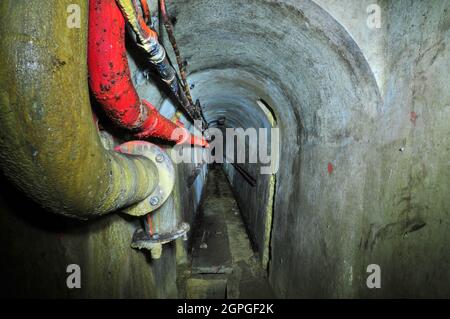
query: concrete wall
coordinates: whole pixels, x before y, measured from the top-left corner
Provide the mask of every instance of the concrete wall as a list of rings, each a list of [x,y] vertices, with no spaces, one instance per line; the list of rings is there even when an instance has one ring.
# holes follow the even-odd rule
[[[446,245],[450,237],[448,226],[449,206],[449,138],[450,102],[448,86],[448,75],[439,70],[448,70],[449,15],[450,1],[388,1],[380,3],[382,11],[382,28],[377,31],[366,28],[354,21],[365,21],[365,11],[360,11],[361,17],[352,10],[362,7],[350,0],[339,5],[334,1],[320,1],[358,42],[374,73],[379,75],[380,92],[384,92],[378,112],[370,121],[360,118],[356,121],[366,126],[361,135],[366,142],[355,141],[336,147],[302,145],[299,162],[293,165],[292,171],[299,171],[300,180],[293,189],[300,188],[300,192],[294,192],[290,205],[279,199],[276,203],[271,280],[281,296],[333,297],[350,296],[379,297],[446,297],[450,295],[448,266],[450,255]],[[382,289],[370,290],[365,286],[366,266],[373,263],[380,264],[382,271]],[[382,43],[382,49],[374,57],[372,44]],[[333,174],[326,172],[326,158],[334,166]],[[341,12],[351,13],[352,20]],[[287,213],[285,217],[280,217],[280,210]],[[341,109],[347,108],[349,104],[342,104]],[[374,130],[367,129],[373,124]]]
[[[450,296],[448,263],[450,256],[446,244],[450,237],[448,226],[449,206],[449,138],[450,102],[448,86],[448,75],[439,70],[448,70],[449,15],[450,1],[388,1],[380,3],[382,10],[382,28],[378,30],[365,29],[362,23],[367,16],[361,3],[328,1],[319,1],[349,32],[358,43],[375,74],[383,92],[381,107],[372,121],[357,120],[368,126],[374,123],[375,131],[365,130],[367,144],[351,143],[332,152],[322,144],[319,148],[303,145],[299,163],[292,167],[292,171],[300,171],[301,181],[297,184],[300,189],[289,206],[279,199],[276,207],[271,280],[281,296],[333,297],[446,297]],[[366,266],[373,263],[380,264],[382,271],[382,289],[370,290],[365,286]],[[332,174],[326,173],[326,165],[321,160],[329,157],[334,169]],[[377,43],[383,45],[374,56]],[[286,217],[280,217],[280,211],[288,212]]]
[[[384,272],[384,286],[382,290],[369,293],[365,288],[360,293],[371,296],[450,297],[450,274],[449,269],[450,253],[445,244],[450,238],[448,218],[450,211],[450,171],[449,167],[450,151],[450,96],[447,73],[441,70],[449,70],[450,56],[448,48],[450,37],[450,1],[391,1],[383,4],[386,29],[385,40],[385,93],[382,113],[377,122],[377,146],[374,153],[380,158],[372,164],[378,171],[371,170],[368,179],[373,193],[377,194],[366,208],[372,213],[364,222],[362,233],[365,258],[360,258],[360,265],[370,261],[380,263]]]

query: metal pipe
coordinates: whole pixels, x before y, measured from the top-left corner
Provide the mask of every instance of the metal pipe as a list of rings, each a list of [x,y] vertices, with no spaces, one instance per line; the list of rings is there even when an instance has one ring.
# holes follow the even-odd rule
[[[46,208],[56,213],[81,218],[86,218],[111,212],[145,199],[155,188],[158,177],[155,165],[146,157],[121,154],[103,149],[93,120],[88,91],[86,56],[88,9],[87,2],[83,0],[44,1],[38,0],[23,1],[5,0],[0,3],[0,39],[0,52],[2,63],[0,70],[0,120],[2,127],[0,131],[0,166],[8,177],[23,191]],[[79,6],[81,28],[70,28],[67,23],[67,15],[63,14],[73,4]]]
[[[153,105],[146,101],[140,99],[131,80],[125,45],[125,20],[115,0],[89,0],[89,36],[88,55],[89,81],[92,93],[111,119],[118,125],[124,128],[134,130],[138,138],[156,137],[181,143],[191,142],[204,147],[207,142],[194,136],[190,137],[190,133],[185,129],[162,116]]]
[[[150,22],[151,17],[150,10],[148,5],[147,0],[140,0],[140,4],[141,6],[144,19],[144,20],[146,23]],[[135,1],[137,0],[133,0]]]
[[[248,172],[241,166],[239,164],[232,162],[231,164],[242,177],[253,187],[255,187],[257,183],[256,179]]]
[[[190,104],[194,104],[192,98],[189,85],[187,81],[186,70],[185,65],[183,62],[176,40],[174,36],[173,26],[170,20],[167,12],[165,0],[159,0],[159,5],[164,24],[169,40],[171,44],[176,57],[177,62],[181,78],[183,89],[186,96]]]
[[[131,0],[116,0],[125,18],[131,26],[140,41],[140,46],[149,54],[149,60],[155,67],[160,75],[162,80],[168,85],[172,93],[192,120],[197,120],[202,121],[204,127],[201,131],[207,128],[206,122],[203,118],[201,108],[191,103],[186,96],[183,90],[180,89],[180,86],[175,69],[171,66],[164,48],[158,41],[158,35],[155,31],[148,27],[139,12],[136,12]]]

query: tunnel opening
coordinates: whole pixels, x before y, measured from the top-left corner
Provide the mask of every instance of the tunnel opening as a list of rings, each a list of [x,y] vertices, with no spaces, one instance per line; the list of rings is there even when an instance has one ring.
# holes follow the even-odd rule
[[[367,143],[374,130],[373,121],[379,111],[380,95],[374,76],[363,54],[346,30],[315,2],[265,1],[200,1],[177,1],[170,4],[169,11],[177,13],[176,36],[189,63],[189,82],[193,84],[192,95],[201,100],[206,119],[215,126],[222,122],[224,128],[280,128],[280,142],[279,169],[275,174],[260,175],[261,163],[232,165],[225,161],[223,168],[237,202],[249,237],[263,267],[268,270],[270,281],[278,295],[283,296],[297,290],[293,283],[301,279],[307,282],[316,280],[318,275],[311,264],[294,265],[296,257],[289,252],[300,249],[311,253],[321,240],[316,241],[312,238],[323,238],[331,246],[335,244],[329,234],[320,232],[309,234],[320,219],[335,220],[333,204],[334,200],[328,180],[327,163],[331,162],[337,166],[341,164],[343,152],[353,152],[353,161],[361,163],[364,156],[363,144]],[[340,181],[348,187],[357,187],[359,180],[344,178]],[[303,269],[290,275],[279,269]],[[254,177],[255,184],[249,183],[243,171]],[[317,171],[317,162],[322,163],[323,171]],[[335,251],[341,251],[343,247],[335,247]]]

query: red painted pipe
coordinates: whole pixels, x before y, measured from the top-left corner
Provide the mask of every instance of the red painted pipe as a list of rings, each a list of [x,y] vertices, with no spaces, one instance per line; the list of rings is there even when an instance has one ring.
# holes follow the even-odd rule
[[[158,138],[167,139],[174,141],[178,144],[189,144],[202,146],[207,147],[209,146],[208,142],[202,138],[191,134],[180,124],[176,124],[168,120],[159,113],[155,107],[145,100],[142,100],[143,104],[147,107],[149,120],[144,123],[142,127],[143,131],[137,134],[137,137],[142,138],[149,136],[158,137]]]
[[[208,146],[207,142],[202,138],[191,136],[187,130],[179,126],[162,116],[149,102],[140,99],[133,85],[128,64],[125,45],[125,21],[121,11],[114,0],[89,0],[89,32],[88,55],[89,82],[92,93],[110,118],[118,125],[124,128],[136,130],[138,138],[156,137],[181,143],[190,143],[202,146]]]

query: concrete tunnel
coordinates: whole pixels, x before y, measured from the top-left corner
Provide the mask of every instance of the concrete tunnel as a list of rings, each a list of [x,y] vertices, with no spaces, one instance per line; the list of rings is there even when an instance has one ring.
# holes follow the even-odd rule
[[[1,1],[1,110],[0,157],[3,170],[0,197],[0,216],[2,296],[55,298],[346,298],[450,297],[449,242],[450,186],[450,91],[448,82],[450,25],[450,1],[328,0],[167,0],[167,9],[186,72],[192,99],[200,101],[205,122],[212,128],[279,129],[277,169],[270,174],[260,174],[265,163],[174,164],[166,177],[158,163],[143,157],[148,153],[163,154],[169,163],[172,145],[153,138],[144,153],[118,154],[116,145],[137,139],[128,132],[116,128],[89,91],[87,63],[88,1],[21,1]],[[192,134],[199,133],[145,57],[131,26],[126,24],[126,48],[131,80],[139,97],[152,103],[161,116],[179,124]],[[148,0],[151,16],[148,23],[157,33],[175,71],[179,71],[157,0]],[[81,269],[81,288],[67,288],[67,266],[75,264]],[[170,240],[147,242],[136,237],[155,224],[161,235],[170,234]],[[381,288],[369,289],[367,282],[371,265],[381,268]],[[81,27],[70,28],[66,26],[72,4],[79,8]],[[158,191],[166,197],[152,208],[138,203]],[[90,115],[98,117],[97,127]],[[189,224],[189,231],[178,227]],[[168,187],[162,176],[171,180]]]

